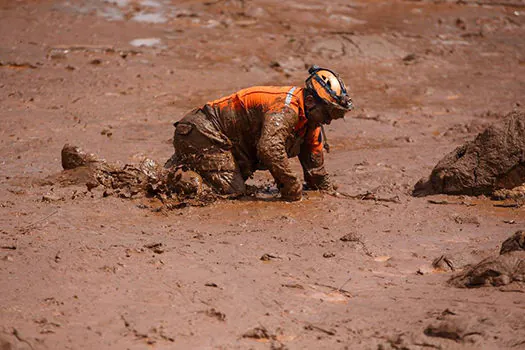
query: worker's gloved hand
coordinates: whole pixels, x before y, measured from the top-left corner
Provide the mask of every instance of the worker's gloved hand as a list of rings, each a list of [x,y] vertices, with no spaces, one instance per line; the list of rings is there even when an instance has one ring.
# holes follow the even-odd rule
[[[338,185],[334,183],[331,181],[329,176],[327,175],[323,175],[325,176],[313,176],[307,179],[306,184],[306,189],[313,190],[317,190],[327,192],[334,192],[338,189]]]
[[[338,185],[328,180],[320,183],[317,187],[318,190],[326,192],[333,192],[337,191],[338,187]]]
[[[290,183],[284,184],[283,183],[280,187],[281,198],[284,200],[289,201],[297,201],[301,200],[302,196],[302,186],[298,181]]]

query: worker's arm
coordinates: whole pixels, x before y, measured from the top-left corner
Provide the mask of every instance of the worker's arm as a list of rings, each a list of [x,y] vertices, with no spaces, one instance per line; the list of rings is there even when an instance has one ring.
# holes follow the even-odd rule
[[[276,112],[270,112],[265,115],[260,139],[257,146],[258,157],[260,161],[271,173],[275,180],[283,199],[293,201],[302,199],[302,186],[297,177],[291,169],[286,150],[286,139],[294,132],[294,128],[298,120],[297,114],[291,109],[286,109]]]
[[[332,191],[334,187],[330,180],[330,178],[324,166],[323,141],[320,125],[316,127],[309,127],[306,133],[304,142],[303,143],[299,155],[299,159],[303,169],[304,177],[306,184],[309,189],[314,189]]]

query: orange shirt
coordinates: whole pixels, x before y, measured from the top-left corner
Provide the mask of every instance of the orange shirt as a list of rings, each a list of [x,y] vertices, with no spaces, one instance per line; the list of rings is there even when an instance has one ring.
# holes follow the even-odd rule
[[[304,100],[303,93],[304,89],[292,86],[257,86],[241,90],[229,96],[208,102],[207,104],[224,115],[228,115],[228,119],[231,124],[243,124],[245,118],[250,118],[255,115],[263,115],[267,113],[277,113],[286,108],[292,109],[298,115],[298,121],[295,126],[295,136],[303,138],[308,147],[309,151],[315,153],[322,152],[323,147],[320,127],[307,131],[307,121],[304,110]],[[230,126],[224,126],[223,129],[230,129]],[[256,122],[256,120],[248,120],[248,122]]]

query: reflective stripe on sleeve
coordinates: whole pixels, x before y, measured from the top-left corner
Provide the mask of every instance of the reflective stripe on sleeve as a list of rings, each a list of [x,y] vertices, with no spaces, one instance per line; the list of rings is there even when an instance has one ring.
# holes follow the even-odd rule
[[[287,93],[287,95],[285,101],[285,106],[289,106],[291,101],[293,97],[293,93],[296,89],[296,87],[292,87]]]

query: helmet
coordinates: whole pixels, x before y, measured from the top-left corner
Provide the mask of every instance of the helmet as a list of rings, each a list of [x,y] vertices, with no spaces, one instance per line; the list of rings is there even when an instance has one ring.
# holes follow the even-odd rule
[[[322,68],[314,64],[308,71],[310,75],[305,82],[308,89],[312,91],[317,98],[320,99],[339,110],[350,111],[353,107],[352,100],[347,94],[346,88],[344,83],[338,74],[328,69]]]

